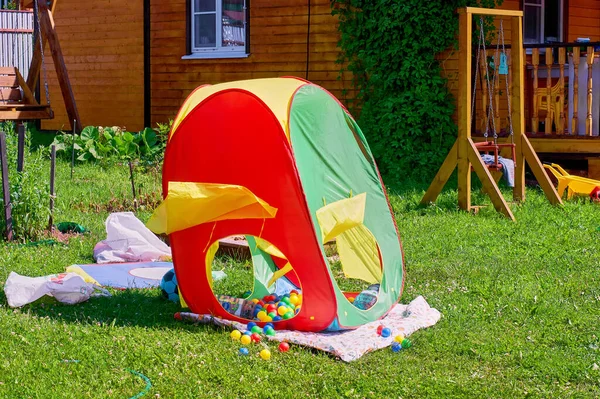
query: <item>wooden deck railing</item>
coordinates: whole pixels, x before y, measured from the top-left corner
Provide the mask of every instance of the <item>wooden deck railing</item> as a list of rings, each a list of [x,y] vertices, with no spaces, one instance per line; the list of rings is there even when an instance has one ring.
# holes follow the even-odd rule
[[[540,135],[573,135],[598,136],[600,117],[600,41],[590,43],[562,43],[525,45],[525,90],[526,126],[527,132]],[[480,97],[477,106],[477,122],[472,128],[482,134],[486,129],[486,111],[491,97],[494,104],[493,121],[488,121],[488,132],[492,132],[492,122],[499,132],[507,133],[509,121],[505,85],[505,79],[510,82],[511,67],[507,76],[497,75],[497,80],[492,79],[493,74],[490,65],[499,68],[499,56],[495,44],[488,47],[486,57],[481,57],[479,82],[476,82]],[[490,75],[493,97],[489,94],[485,80],[485,73]],[[511,46],[505,46],[506,55],[510,59]]]

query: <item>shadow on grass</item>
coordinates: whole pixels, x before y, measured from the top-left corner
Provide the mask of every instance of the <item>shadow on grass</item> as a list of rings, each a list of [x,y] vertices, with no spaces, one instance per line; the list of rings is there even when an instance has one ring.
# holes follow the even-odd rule
[[[174,320],[174,313],[189,310],[184,309],[177,303],[172,302],[164,298],[158,289],[128,289],[126,290],[112,290],[113,297],[92,297],[88,301],[73,305],[68,305],[60,303],[53,298],[46,296],[31,304],[27,305],[15,311],[41,318],[46,318],[71,324],[104,327],[139,327],[157,329],[191,330],[199,328],[206,329],[223,330],[214,324],[202,325],[196,325],[192,323]],[[1,291],[0,296],[0,303],[8,307],[5,295]]]

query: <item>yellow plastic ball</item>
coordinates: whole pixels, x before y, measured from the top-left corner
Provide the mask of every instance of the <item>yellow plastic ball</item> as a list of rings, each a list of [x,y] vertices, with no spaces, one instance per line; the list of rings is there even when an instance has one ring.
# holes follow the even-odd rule
[[[257,314],[258,319],[262,321],[264,321],[264,317],[265,318],[267,317],[267,313],[264,311],[259,311]]]
[[[267,349],[262,349],[259,354],[262,359],[265,360],[269,360],[271,357],[271,352]]]
[[[299,303],[299,299],[297,295],[295,294],[291,294],[289,300],[292,305],[297,305]]]
[[[239,340],[241,338],[242,334],[239,330],[233,330],[230,335],[233,340]]]
[[[348,300],[351,304],[352,303],[355,301],[355,297],[349,297]]]
[[[302,304],[302,294],[298,294],[297,296],[298,300],[298,305]]]
[[[401,334],[400,334],[396,336],[394,340],[399,343],[403,343],[401,342],[406,338]]]
[[[251,343],[251,339],[249,335],[242,335],[240,340],[243,345],[247,345]]]
[[[271,322],[273,321],[272,317],[267,315],[264,320],[261,321],[267,322]]]
[[[280,306],[277,311],[280,316],[282,316],[289,311],[287,307],[283,306]]]
[[[255,304],[257,304],[259,300],[255,298],[251,300],[253,301],[252,302]]]

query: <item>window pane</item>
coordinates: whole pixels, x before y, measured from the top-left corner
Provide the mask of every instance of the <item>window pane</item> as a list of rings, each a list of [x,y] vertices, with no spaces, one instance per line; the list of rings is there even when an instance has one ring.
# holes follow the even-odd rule
[[[216,0],[194,0],[194,12],[207,12],[214,11],[216,10],[215,3],[216,5]]]
[[[540,5],[542,4],[542,0],[525,0],[524,3],[525,6],[529,4],[536,4]]]
[[[560,25],[561,17],[560,19],[561,9],[561,0],[546,0],[545,8],[544,25],[544,33],[546,42],[558,41],[561,39],[560,34]]]
[[[216,21],[215,14],[204,14],[200,15],[194,15],[194,28],[195,26],[194,35],[194,47],[199,48],[216,47]]]
[[[524,6],[524,39],[525,43],[541,43],[540,33],[541,7],[532,6]]]
[[[223,0],[222,7],[223,11],[222,20],[222,46],[244,46],[245,41],[244,20],[245,22],[244,0]]]

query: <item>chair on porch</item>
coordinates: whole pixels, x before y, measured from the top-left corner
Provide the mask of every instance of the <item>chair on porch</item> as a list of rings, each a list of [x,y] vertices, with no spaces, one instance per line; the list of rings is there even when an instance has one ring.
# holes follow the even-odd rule
[[[560,81],[551,87],[551,93],[549,99],[547,88],[543,87],[535,89],[533,95],[534,96],[533,100],[535,105],[533,108],[538,110],[538,115],[534,115],[534,117],[540,117],[539,112],[544,111],[550,114],[549,117],[558,129],[561,113],[561,107],[564,107],[564,95],[560,95]]]

